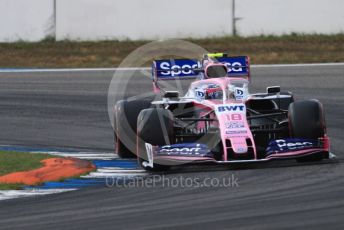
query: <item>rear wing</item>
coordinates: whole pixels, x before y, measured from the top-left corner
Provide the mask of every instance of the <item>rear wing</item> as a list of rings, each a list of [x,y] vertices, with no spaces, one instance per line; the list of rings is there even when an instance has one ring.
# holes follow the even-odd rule
[[[185,79],[195,78],[199,77],[202,70],[202,66],[199,60],[193,59],[167,59],[163,60],[157,60],[153,61],[152,68],[152,75],[153,81],[162,80]],[[220,57],[216,58],[217,62],[223,63],[227,66],[228,70],[228,77],[245,77],[250,78],[249,56],[239,56],[237,57]]]
[[[248,56],[239,56],[237,57],[219,57],[215,59],[218,61],[218,62],[226,64],[227,68],[228,68],[228,76],[231,77],[245,77],[249,79],[250,77],[250,61]]]
[[[152,66],[152,78],[154,87],[154,91],[159,91],[159,88],[157,84],[158,80],[173,80],[177,79],[181,80],[186,79],[192,79],[201,78],[204,76],[203,71],[203,63],[207,61],[207,60],[215,62],[223,63],[227,66],[228,72],[228,77],[244,77],[250,80],[250,74],[249,57],[245,56],[231,57],[224,56],[220,57],[216,57],[216,59],[212,57],[208,58],[202,60],[202,63],[196,59],[174,59],[154,60]]]
[[[155,93],[159,93],[161,89],[158,84],[158,80],[173,80],[177,79],[181,80],[186,79],[195,79],[200,77],[201,64],[198,60],[194,59],[165,59],[163,60],[157,60],[153,61],[152,67],[152,71],[153,89]]]
[[[152,70],[152,74],[153,80],[163,80],[184,79],[197,78],[199,75],[199,71],[197,72],[196,70],[200,70],[201,66],[200,62],[198,60],[194,59],[167,59],[163,60],[157,60],[153,61]]]

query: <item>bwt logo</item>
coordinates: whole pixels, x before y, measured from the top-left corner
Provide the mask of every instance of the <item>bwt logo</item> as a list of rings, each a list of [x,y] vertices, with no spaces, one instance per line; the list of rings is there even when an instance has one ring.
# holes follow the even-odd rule
[[[230,106],[219,106],[217,109],[218,112],[224,112],[239,111],[243,111],[245,110],[245,106],[243,105],[234,105]]]
[[[199,66],[198,64],[188,65],[190,64],[185,64],[181,66],[179,65],[172,65],[171,67],[171,63],[167,62],[164,62],[160,63],[160,68],[163,70],[167,70],[160,73],[163,75],[170,76],[175,77],[173,76],[178,76],[182,74],[187,75],[194,74],[193,69],[198,68],[199,68]]]

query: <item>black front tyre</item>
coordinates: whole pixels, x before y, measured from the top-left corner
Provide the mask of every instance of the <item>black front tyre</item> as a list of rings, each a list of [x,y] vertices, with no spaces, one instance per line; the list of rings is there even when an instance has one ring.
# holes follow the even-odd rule
[[[141,110],[149,108],[151,106],[151,102],[148,100],[138,100],[132,101],[122,100],[117,102],[114,109],[114,133],[115,147],[115,151],[120,158],[136,158],[136,136],[137,122],[137,118]]]
[[[154,146],[162,146],[172,144],[174,140],[174,134],[173,123],[174,117],[171,111],[159,108],[149,108],[141,111],[138,117],[137,124],[137,149],[138,159],[140,166],[146,170],[151,171],[163,171],[167,170],[171,167],[163,162],[155,162],[153,168],[145,165],[148,163],[148,158],[145,144],[148,143]]]
[[[319,101],[315,100],[308,100],[306,101],[300,101],[291,103],[288,110],[289,124],[290,132],[290,136],[293,138],[317,139],[325,136],[326,130],[325,118],[324,115],[322,105]],[[298,162],[303,162],[318,161],[322,160],[327,153],[319,153],[319,154],[303,157],[297,159]]]

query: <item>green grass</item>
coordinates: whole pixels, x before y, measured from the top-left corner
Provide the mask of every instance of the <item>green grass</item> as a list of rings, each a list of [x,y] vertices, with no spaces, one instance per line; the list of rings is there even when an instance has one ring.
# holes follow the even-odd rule
[[[201,46],[211,52],[226,52],[232,55],[250,55],[252,64],[287,63],[308,63],[331,62],[344,62],[344,34],[328,35],[315,34],[311,35],[299,34],[289,34],[291,35],[277,36],[235,37],[208,38],[206,39],[184,39]],[[56,42],[51,39],[47,39],[37,43],[18,42],[16,43],[0,43],[0,68],[21,67],[38,68],[99,67],[115,67],[119,65],[124,58],[134,50],[151,41],[118,41],[82,42],[62,41]]]
[[[42,165],[41,161],[45,159],[52,158],[52,156],[47,154],[33,154],[21,152],[4,151],[0,151],[0,176],[14,172],[25,171],[36,169],[40,168]]]
[[[21,152],[4,151],[0,151],[0,176],[15,172],[25,171],[37,169],[41,167],[42,165],[41,161],[45,159],[52,158],[52,156],[47,154],[33,154]],[[14,190],[21,189],[22,185],[23,184],[0,184],[0,190]]]
[[[21,184],[0,184],[0,190],[21,190],[23,185]]]

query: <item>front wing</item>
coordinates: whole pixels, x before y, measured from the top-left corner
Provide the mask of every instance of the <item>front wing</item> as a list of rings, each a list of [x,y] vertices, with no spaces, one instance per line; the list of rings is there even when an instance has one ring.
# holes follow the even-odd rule
[[[295,159],[314,155],[323,154],[324,158],[330,158],[331,156],[329,149],[329,141],[328,136],[317,140],[295,139],[272,140],[267,148],[265,157],[261,158],[254,157],[253,159],[232,160],[224,161],[215,159],[214,155],[205,144],[190,143],[162,146],[154,146],[148,143],[146,143],[147,160],[144,165],[154,168],[154,164],[165,164],[169,165],[182,164],[200,164],[204,163],[227,164],[250,163],[284,159]]]

